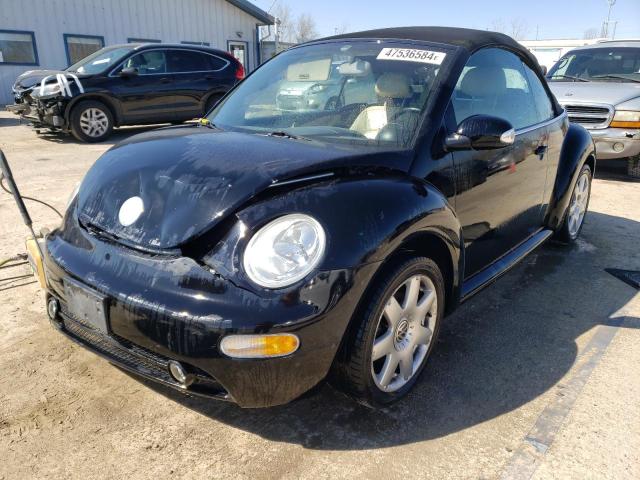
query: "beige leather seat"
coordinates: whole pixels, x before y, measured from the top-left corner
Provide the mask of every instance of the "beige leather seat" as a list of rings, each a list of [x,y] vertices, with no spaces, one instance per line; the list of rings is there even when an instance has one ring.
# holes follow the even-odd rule
[[[503,68],[484,66],[471,68],[463,77],[453,101],[453,105],[457,121],[459,122],[475,114],[484,114],[495,115],[498,108],[500,95],[506,93],[507,89],[506,77]]]
[[[412,92],[409,80],[405,75],[397,73],[385,73],[380,76],[377,81],[375,87],[375,91],[378,97],[384,102],[383,105],[377,105],[369,106],[361,112],[352,124],[351,129],[358,132],[371,139],[375,139],[380,131],[386,126],[390,118],[393,118],[402,108],[398,104],[412,96]]]

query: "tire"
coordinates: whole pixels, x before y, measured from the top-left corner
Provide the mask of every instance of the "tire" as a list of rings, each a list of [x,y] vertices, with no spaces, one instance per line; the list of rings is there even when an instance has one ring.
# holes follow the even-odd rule
[[[354,324],[349,330],[336,360],[331,382],[338,388],[368,407],[384,407],[401,399],[412,389],[419,377],[436,342],[445,307],[444,280],[439,268],[433,260],[425,257],[417,257],[403,262],[385,273],[372,287],[371,292],[365,299],[362,310],[353,320]],[[406,303],[409,286],[418,277],[420,288],[418,294],[415,309],[403,309]],[[403,375],[401,369],[410,364],[411,368],[410,376]],[[401,360],[397,367],[393,369],[394,358],[405,358],[408,362]],[[377,346],[378,359],[373,362],[374,340]],[[391,317],[398,319],[392,326]],[[392,373],[385,378],[385,372]],[[430,303],[432,297],[436,302]]]
[[[640,155],[636,155],[636,156],[628,158],[627,169],[627,173],[630,178],[640,179]]]
[[[592,179],[592,173],[591,168],[585,164],[582,168],[572,194],[571,200],[561,227],[557,230],[556,235],[557,239],[568,244],[575,242],[581,232],[588,209],[590,198]],[[573,212],[577,208],[581,211],[581,215]],[[586,181],[586,188],[582,183]],[[573,223],[574,221],[578,224]]]
[[[102,102],[90,100],[88,101],[83,101],[74,106],[70,116],[70,122],[71,132],[76,139],[83,142],[92,143],[100,142],[106,140],[111,134],[113,130],[114,121],[110,110]]]

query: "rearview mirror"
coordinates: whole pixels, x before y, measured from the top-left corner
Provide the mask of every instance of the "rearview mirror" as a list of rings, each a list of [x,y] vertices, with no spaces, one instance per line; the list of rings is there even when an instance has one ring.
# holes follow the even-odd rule
[[[448,136],[445,140],[445,146],[448,151],[461,150],[486,150],[503,148],[512,145],[515,140],[515,131],[510,123],[506,120],[500,118],[487,115],[474,115],[462,121],[459,125],[455,133]]]
[[[126,67],[121,70],[119,74],[122,77],[126,77],[137,76],[138,74],[138,70],[134,67]]]

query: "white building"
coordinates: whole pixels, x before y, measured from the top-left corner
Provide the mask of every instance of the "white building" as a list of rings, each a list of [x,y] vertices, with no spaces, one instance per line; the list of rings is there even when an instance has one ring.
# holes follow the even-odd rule
[[[607,39],[585,39],[581,40],[573,39],[558,39],[556,40],[524,40],[519,42],[535,55],[540,65],[549,69],[567,52],[577,47],[594,44]]]
[[[273,17],[246,0],[0,0],[0,105],[13,102],[11,88],[17,76],[30,69],[63,69],[89,54],[107,45],[141,41],[206,45],[231,52],[244,63],[246,70],[250,71],[260,64],[259,26],[273,24]]]

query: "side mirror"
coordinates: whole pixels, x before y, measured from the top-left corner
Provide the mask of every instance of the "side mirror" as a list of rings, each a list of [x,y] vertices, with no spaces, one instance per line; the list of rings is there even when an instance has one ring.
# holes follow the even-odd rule
[[[541,67],[542,72],[544,76],[546,76],[548,72],[548,70],[547,66],[543,65],[539,66]]]
[[[121,70],[119,74],[122,77],[128,77],[137,76],[138,72],[137,68],[133,67],[126,67]]]
[[[448,151],[463,150],[486,150],[503,148],[512,145],[515,141],[515,131],[509,122],[500,118],[487,115],[474,115],[462,121],[454,134],[449,135],[445,140],[445,146]]]

